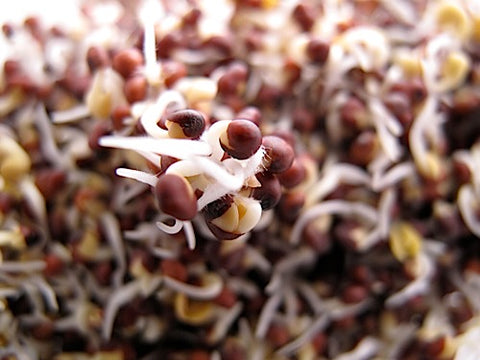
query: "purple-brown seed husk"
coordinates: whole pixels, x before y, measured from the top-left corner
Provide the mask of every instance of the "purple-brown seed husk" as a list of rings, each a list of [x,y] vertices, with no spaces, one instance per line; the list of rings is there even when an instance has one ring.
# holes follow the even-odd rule
[[[169,131],[170,137],[175,138],[189,138],[194,139],[200,137],[204,130],[206,125],[205,119],[203,115],[199,112],[194,110],[180,110],[168,115],[166,122],[166,126]]]
[[[251,121],[240,119],[232,120],[228,126],[225,133],[220,136],[220,143],[224,151],[234,158],[242,160],[247,159],[253,155],[260,147],[262,143],[262,135],[260,129]]]
[[[194,218],[197,212],[197,207],[196,198],[190,185],[183,177],[172,174],[164,174],[159,177],[155,186],[154,192],[159,204],[160,209],[165,213],[174,217],[180,220],[190,220]]]

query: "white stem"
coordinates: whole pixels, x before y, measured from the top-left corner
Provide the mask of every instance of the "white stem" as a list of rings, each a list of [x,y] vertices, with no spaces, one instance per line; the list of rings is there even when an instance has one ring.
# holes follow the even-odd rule
[[[153,187],[155,187],[157,180],[158,180],[156,176],[145,172],[131,169],[123,168],[117,168],[115,173],[119,176],[136,180],[149,185]]]

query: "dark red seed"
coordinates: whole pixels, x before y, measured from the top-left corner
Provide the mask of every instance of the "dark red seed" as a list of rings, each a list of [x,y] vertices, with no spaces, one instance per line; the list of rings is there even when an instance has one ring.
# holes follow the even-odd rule
[[[226,195],[221,198],[214,201],[208,204],[202,211],[206,221],[208,227],[212,233],[217,239],[226,240],[232,240],[238,238],[241,234],[226,232],[211,222],[213,220],[221,216],[227,212],[233,203],[233,197],[230,195]]]
[[[308,44],[306,50],[307,54],[312,61],[317,64],[323,64],[327,61],[329,53],[330,48],[329,44],[325,41],[318,39],[312,39]]]
[[[260,129],[255,124],[250,121],[241,119],[237,119],[232,121],[228,126],[225,134],[220,137],[220,143],[224,151],[228,153],[231,157],[242,160],[250,157],[260,148],[262,141],[262,135]]]
[[[49,199],[62,189],[66,182],[66,174],[63,170],[55,169],[43,169],[38,172],[35,177],[35,183],[37,187],[42,194],[47,200]]]
[[[45,267],[43,270],[43,272],[47,277],[56,275],[60,273],[63,269],[65,264],[64,264],[63,260],[58,257],[57,255],[53,254],[48,254],[44,256]]]
[[[187,72],[186,66],[182,63],[175,61],[171,60],[167,60],[162,63],[162,77],[163,75],[165,85],[169,88],[173,86],[176,81],[186,76]]]
[[[109,56],[107,50],[99,46],[92,46],[88,49],[86,57],[87,63],[89,68],[92,73],[96,71],[101,68],[106,67],[110,65],[110,61]]]
[[[48,321],[42,321],[41,323],[34,325],[32,329],[31,330],[32,337],[33,337],[37,340],[43,341],[51,339],[55,329],[54,330],[54,325],[52,322]]]
[[[107,121],[99,121],[94,125],[92,130],[91,131],[88,135],[88,144],[91,149],[95,151],[99,151],[103,148],[99,145],[99,141],[101,137],[106,135],[110,133],[111,131],[111,124]]]
[[[157,56],[161,58],[169,58],[171,53],[182,44],[182,36],[177,32],[172,32],[167,34],[162,38],[158,41],[157,48]]]
[[[125,119],[131,116],[130,106],[126,105],[121,105],[115,108],[114,108],[111,114],[111,118],[114,130],[120,130],[124,128],[124,122],[123,124],[124,119]]]
[[[364,166],[368,165],[375,155],[378,148],[377,134],[374,131],[368,130],[361,133],[351,144],[349,151],[349,160],[355,164],[359,165]]]
[[[194,139],[201,136],[205,128],[206,124],[204,116],[200,112],[193,110],[188,109],[184,110],[177,111],[168,116],[166,123],[168,129],[169,127],[169,135],[172,137],[177,137],[190,138]],[[181,133],[177,135],[175,131],[170,131],[172,129],[168,122],[174,123],[180,127]]]
[[[368,295],[368,293],[364,286],[360,285],[348,285],[344,290],[342,294],[342,298],[345,303],[358,303],[366,299]]]
[[[258,173],[256,176],[261,185],[260,187],[254,188],[252,195],[255,199],[260,201],[261,206],[263,210],[273,209],[279,201],[281,197],[282,191],[279,181],[274,174],[266,173]]]
[[[340,111],[340,116],[343,123],[349,128],[357,129],[362,127],[365,122],[368,115],[364,103],[360,101],[357,97],[350,97],[345,103],[342,107]]]
[[[237,300],[237,296],[236,295],[231,289],[226,286],[225,285],[219,295],[215,298],[213,300],[215,303],[223,307],[230,308],[234,306]]]
[[[303,192],[297,191],[283,194],[276,208],[278,214],[280,219],[290,223],[296,220],[302,209],[305,203],[305,195]]]
[[[281,346],[286,344],[290,339],[289,331],[288,331],[287,327],[281,324],[276,323],[272,323],[269,328],[266,335],[267,338],[273,346],[275,348],[281,347]]]
[[[265,136],[262,140],[262,144],[265,149],[265,160],[264,165],[267,171],[274,173],[280,173],[285,171],[289,169],[292,164],[294,160],[294,152],[291,146],[285,141],[279,137],[275,136]]]
[[[324,254],[330,250],[332,241],[330,235],[319,227],[314,220],[306,225],[303,231],[303,237],[306,243],[310,245],[319,255]]]
[[[227,70],[220,78],[218,81],[218,90],[219,94],[226,96],[227,95],[232,95],[237,94],[241,91],[244,84],[247,79],[248,74],[248,70],[246,66],[242,63],[233,63]]]
[[[138,49],[134,48],[130,48],[121,51],[114,56],[113,61],[113,68],[125,78],[130,77],[139,67],[143,65],[144,61],[142,53]]]
[[[146,98],[148,85],[146,78],[140,75],[136,75],[131,77],[127,79],[124,85],[124,93],[126,98],[129,103],[137,102],[142,100]]]
[[[233,43],[231,39],[227,36],[220,36],[216,35],[218,36],[213,36],[208,39],[204,42],[204,46],[213,50],[226,57],[231,55],[233,51],[232,46]]]
[[[296,159],[295,158],[292,164],[289,169],[277,175],[278,179],[283,186],[289,189],[293,188],[301,183],[305,180],[307,173],[306,169],[302,162]]]
[[[292,12],[293,17],[295,20],[297,22],[304,32],[309,31],[313,25],[315,21],[315,14],[311,8],[305,4],[299,3],[294,9],[293,14]]]
[[[187,27],[192,27],[196,26],[202,14],[199,8],[194,8],[191,10],[183,16],[182,21],[183,25]]]
[[[257,107],[251,106],[249,106],[244,108],[237,113],[236,118],[237,119],[243,119],[248,120],[254,123],[255,125],[260,126],[261,122],[261,116],[262,116],[260,111]]]
[[[171,277],[181,282],[186,282],[188,278],[188,273],[187,269],[184,264],[177,260],[167,259],[163,259],[160,265],[160,268],[163,274],[167,276]]]
[[[0,191],[0,212],[4,214],[8,213],[11,210],[15,203],[15,198],[10,194],[6,192]]]
[[[211,358],[208,352],[203,350],[195,350],[191,352],[187,359],[188,360],[207,360],[211,359]]]
[[[315,117],[312,112],[302,107],[300,107],[293,110],[292,115],[292,120],[294,128],[299,131],[303,133],[307,133],[313,131],[316,125],[316,121]]]
[[[112,265],[111,263],[107,261],[103,261],[96,264],[93,270],[93,274],[95,278],[101,286],[107,286],[109,285],[111,281],[111,277],[113,270]]]
[[[165,174],[160,176],[155,186],[155,194],[159,203],[160,209],[167,214],[184,221],[193,219],[197,212],[197,203],[192,188],[186,180],[180,176],[172,174]]]

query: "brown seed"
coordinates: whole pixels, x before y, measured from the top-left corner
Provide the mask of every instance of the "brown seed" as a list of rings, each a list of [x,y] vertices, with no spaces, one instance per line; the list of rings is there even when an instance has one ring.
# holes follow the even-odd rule
[[[86,60],[89,68],[92,73],[99,69],[110,65],[110,61],[108,53],[105,49],[99,46],[91,46],[88,50],[86,56]]]
[[[330,250],[332,241],[330,235],[323,230],[319,228],[319,227],[315,221],[311,221],[313,222],[308,223],[304,229],[303,233],[303,237],[307,244],[308,244],[320,255],[324,254]]]
[[[107,286],[109,285],[111,281],[111,277],[113,270],[111,262],[105,261],[96,264],[93,270],[93,274],[95,278],[101,286]]]
[[[42,194],[47,200],[52,198],[56,193],[62,189],[66,182],[67,175],[63,170],[57,169],[42,169],[36,174],[35,179],[35,183],[39,190]]]
[[[229,67],[225,74],[222,75],[218,81],[218,93],[224,96],[238,94],[242,89],[242,85],[246,81],[248,74],[248,70],[245,64],[239,63],[235,63]]]
[[[283,220],[289,223],[295,221],[303,207],[305,202],[305,193],[298,191],[283,194],[276,208],[278,214],[281,220]]]
[[[146,97],[147,93],[148,84],[146,78],[140,75],[136,75],[131,77],[127,79],[124,85],[124,93],[126,98],[129,103],[137,102],[142,100]]]
[[[163,75],[165,85],[169,88],[173,86],[176,81],[186,76],[187,74],[187,68],[183,63],[172,60],[167,60],[162,63],[162,77]]]
[[[340,111],[341,120],[345,124],[347,128],[354,129],[358,129],[363,127],[366,121],[368,114],[365,106],[363,102],[356,97],[350,97],[345,103],[342,107]]]
[[[260,182],[261,186],[254,189],[252,194],[253,198],[260,201],[261,206],[263,210],[267,210],[271,209],[276,206],[279,201],[281,197],[282,191],[279,181],[275,175],[265,172],[263,173],[256,174],[256,179]]]
[[[200,112],[193,110],[188,109],[186,110],[180,110],[173,113],[167,117],[165,124],[168,130],[170,137],[175,138],[189,138],[194,139],[199,138],[202,134],[204,130],[206,125],[205,118]]]
[[[323,64],[327,61],[330,49],[330,45],[325,41],[318,39],[313,39],[309,41],[306,50],[307,54],[312,61],[317,64]]]
[[[290,189],[302,183],[305,179],[307,175],[306,169],[302,162],[296,159],[295,158],[292,164],[289,169],[277,175],[278,179],[282,185],[286,188]]]
[[[107,121],[99,121],[97,122],[96,122],[91,131],[88,135],[88,144],[91,149],[95,151],[100,151],[105,149],[99,145],[99,141],[101,137],[106,135],[110,133],[111,131],[111,124]]]
[[[224,215],[230,210],[231,206],[235,206],[233,196],[227,195],[221,198],[214,201],[208,204],[202,211],[206,221],[208,227],[216,238],[226,240],[232,240],[242,235],[234,233],[225,231],[220,228],[211,222]]]
[[[177,32],[170,32],[163,37],[159,40],[156,48],[157,50],[157,56],[163,59],[170,58],[171,53],[182,44],[183,40],[181,34]]]
[[[231,157],[242,160],[251,157],[260,147],[262,143],[262,135],[260,129],[255,124],[250,121],[241,119],[231,121],[231,122],[228,126],[226,132],[220,136],[220,143],[224,151],[228,153]]]
[[[184,264],[177,260],[169,259],[163,259],[160,265],[160,268],[163,274],[170,277],[182,282],[186,282],[188,278],[188,273],[187,269]]]
[[[231,56],[232,52],[233,52],[232,45],[233,44],[232,39],[228,36],[225,35],[221,36],[220,35],[216,35],[209,38],[202,44],[206,48],[213,49],[211,50],[215,51],[221,55],[227,57]]]
[[[42,321],[41,323],[34,325],[32,329],[31,330],[32,337],[33,337],[37,340],[43,341],[51,339],[52,336],[54,332],[54,325],[52,322],[48,321]]]
[[[46,254],[44,258],[45,264],[45,268],[43,269],[43,273],[48,277],[60,274],[64,268],[64,263],[62,259],[61,259],[56,255],[52,253],[50,254]]]
[[[229,287],[226,286],[225,285],[220,293],[213,301],[217,304],[223,307],[230,308],[234,306],[237,300],[237,296],[236,295]]]
[[[295,7],[293,12],[292,15],[295,20],[304,32],[305,32],[309,31],[312,27],[315,21],[315,14],[312,8],[306,4],[300,3]]]
[[[353,303],[358,303],[366,299],[368,295],[368,293],[364,286],[352,284],[352,285],[347,286],[343,291],[342,296],[342,300],[346,303],[352,304]]]
[[[272,323],[269,328],[266,335],[267,338],[273,346],[275,348],[277,348],[282,346],[286,344],[290,339],[290,335],[288,330],[286,326],[282,324],[276,323]]]
[[[130,106],[126,105],[120,105],[113,109],[113,110],[110,116],[112,121],[113,127],[116,130],[120,130],[124,128],[124,124],[123,121],[127,118],[131,116]]]
[[[154,191],[159,203],[160,209],[167,214],[184,221],[193,219],[197,212],[197,202],[190,184],[182,177],[174,174],[165,174],[160,176],[155,186],[155,191]]]
[[[264,165],[267,171],[274,173],[281,173],[289,169],[292,164],[294,160],[294,152],[292,148],[289,144],[279,137],[275,136],[265,136],[262,140],[262,144],[265,149],[265,160]]]
[[[113,69],[119,73],[125,78],[130,77],[139,67],[143,65],[144,61],[142,53],[138,49],[134,48],[130,48],[121,51],[116,54],[113,59]]]
[[[377,136],[375,132],[370,130],[366,130],[361,133],[354,140],[350,145],[349,154],[349,160],[355,164],[359,165],[364,166],[368,165],[374,157],[378,148],[378,141]]]
[[[255,125],[260,126],[261,122],[261,114],[260,110],[256,107],[252,106],[249,106],[242,109],[237,113],[236,118],[237,119],[243,119],[248,120],[254,123]]]
[[[316,121],[315,117],[312,112],[303,107],[296,107],[292,112],[292,120],[294,128],[299,131],[303,133],[307,133],[313,131],[316,125]]]

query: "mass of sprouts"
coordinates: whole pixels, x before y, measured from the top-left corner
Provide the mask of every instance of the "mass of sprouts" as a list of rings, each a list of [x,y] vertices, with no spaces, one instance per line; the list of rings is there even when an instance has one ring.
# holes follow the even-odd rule
[[[101,360],[166,359],[258,360],[478,359],[480,336],[480,6],[476,1],[458,0],[178,0],[89,0],[32,2],[22,0],[0,8],[0,306],[0,360],[91,359]]]

